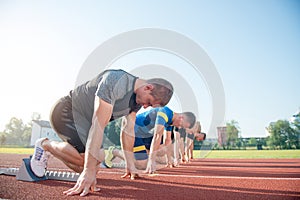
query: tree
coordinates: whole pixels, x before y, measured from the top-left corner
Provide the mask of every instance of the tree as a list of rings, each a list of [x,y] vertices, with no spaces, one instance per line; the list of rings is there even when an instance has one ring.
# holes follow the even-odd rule
[[[238,144],[236,144],[238,140],[240,131],[238,130],[240,129],[237,121],[231,120],[231,121],[226,123],[226,127],[227,141],[227,149],[233,147],[234,147]]]
[[[10,144],[17,144],[19,145],[23,143],[22,141],[23,137],[22,136],[26,127],[22,120],[15,117],[12,117],[9,122],[6,126],[4,132],[7,136],[7,139]]]
[[[297,140],[295,141],[295,145],[297,149],[300,149],[300,143],[299,145],[300,135],[300,110],[298,113],[294,114],[291,120],[291,125],[295,132],[295,133]]]
[[[244,143],[243,138],[239,137],[236,142],[236,146],[237,146],[239,150],[243,147],[244,148],[245,148],[245,144]]]
[[[268,130],[270,133],[270,144],[276,148],[283,149],[290,149],[293,147],[297,146],[298,138],[298,136],[296,132],[290,125],[289,121],[285,120],[279,120],[276,122],[271,122],[269,126],[268,125]]]
[[[250,138],[248,142],[248,145],[251,147],[255,147],[257,144],[257,139],[255,138]]]
[[[32,132],[32,125],[26,125],[26,127],[24,129],[22,136],[22,141],[23,143],[21,144],[28,146],[30,145],[31,136]]]
[[[0,133],[0,144],[1,146],[5,144],[6,140],[6,134],[4,133]]]
[[[23,123],[22,119],[16,118],[17,117],[12,117],[9,122],[6,126],[4,131],[5,141],[4,138],[0,138],[0,143],[3,139],[7,144],[20,145],[26,146],[30,144],[31,135],[32,129],[32,120],[40,120],[41,116],[39,113],[33,113],[31,117],[31,121],[26,124]]]

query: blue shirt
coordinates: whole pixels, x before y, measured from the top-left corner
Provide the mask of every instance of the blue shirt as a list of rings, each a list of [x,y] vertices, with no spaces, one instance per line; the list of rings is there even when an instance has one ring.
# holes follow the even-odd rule
[[[140,114],[136,116],[135,131],[135,136],[138,137],[152,137],[154,133],[154,128],[156,124],[159,124],[164,126],[166,131],[171,131],[172,129],[172,120],[174,115],[173,111],[169,108],[165,106],[165,107],[154,108],[150,110]]]

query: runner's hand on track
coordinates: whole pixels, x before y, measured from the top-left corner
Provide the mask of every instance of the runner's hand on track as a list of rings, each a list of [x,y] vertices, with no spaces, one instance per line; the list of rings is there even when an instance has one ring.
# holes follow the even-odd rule
[[[96,171],[90,170],[88,171],[84,170],[79,177],[74,187],[68,190],[63,192],[63,194],[68,195],[68,196],[80,194],[80,196],[86,196],[89,192],[90,191],[101,191],[99,190],[101,189],[96,187],[97,182],[96,177]]]
[[[152,161],[154,160],[149,158],[148,160],[147,167],[145,171],[145,173],[147,173],[151,174],[155,173],[156,169],[156,165],[155,161]]]
[[[135,180],[135,178],[140,178],[139,174],[137,173],[133,173],[127,172],[122,176],[120,177],[125,178],[129,177],[131,180]]]
[[[126,172],[123,176],[120,177],[125,178],[129,177],[132,181],[133,180],[136,178],[140,178],[139,174],[138,173],[136,168],[134,167],[130,169],[128,169],[127,167]]]
[[[173,168],[177,166],[173,163],[169,163],[165,166],[168,168]]]

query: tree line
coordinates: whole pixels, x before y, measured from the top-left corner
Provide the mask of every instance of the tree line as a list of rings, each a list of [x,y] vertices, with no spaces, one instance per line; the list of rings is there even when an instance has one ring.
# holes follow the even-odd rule
[[[31,118],[31,121],[27,123],[24,123],[22,119],[16,117],[12,117],[6,125],[4,130],[0,132],[0,145],[3,146],[12,146],[29,147],[30,145],[31,136],[32,132],[32,120],[39,120],[41,119],[41,115],[37,113],[34,113]],[[116,120],[109,123],[104,132],[104,144],[106,145],[110,145],[114,144],[115,145],[120,146],[120,130],[121,122],[120,120]]]
[[[232,121],[226,123],[226,138],[227,138],[226,142],[221,145],[217,144],[214,148],[219,149],[244,149],[247,147],[257,147],[257,149],[261,149],[265,148],[270,149],[300,149],[300,112],[294,115],[294,120],[290,122],[291,121],[285,120],[278,120],[275,122],[271,122],[266,129],[270,134],[265,138],[243,138],[240,134],[240,129],[237,121],[232,120]]]
[[[248,147],[254,147],[258,149],[266,148],[271,149],[300,149],[300,112],[293,116],[295,120],[291,121],[285,120],[279,120],[275,122],[271,122],[267,128],[266,128],[270,134],[270,135],[265,138],[243,138],[240,133],[241,133],[238,122],[234,120],[226,123],[226,142],[221,145],[217,143],[211,144],[208,142],[199,142],[195,141],[195,146],[201,147],[203,145],[208,145],[210,149],[245,149]],[[14,117],[11,118],[5,128],[0,134],[0,146],[6,145],[29,146],[31,137],[32,127],[32,120],[38,120],[42,117],[37,113],[33,113],[31,122],[25,123],[21,119]],[[110,122],[104,131],[104,146],[115,145],[120,146],[120,139],[121,119]]]
[[[28,146],[29,146],[31,137],[32,127],[32,123],[24,123],[23,120],[15,117],[12,117],[9,121],[9,122],[5,127],[5,129],[1,132],[0,133],[0,142],[1,146],[6,145]]]

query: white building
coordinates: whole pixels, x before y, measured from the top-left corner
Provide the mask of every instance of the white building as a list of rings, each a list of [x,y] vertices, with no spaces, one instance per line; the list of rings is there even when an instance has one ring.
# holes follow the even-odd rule
[[[32,126],[32,130],[31,139],[30,145],[34,146],[35,145],[35,141],[40,138],[46,137],[51,140],[58,141],[62,141],[57,135],[55,131],[51,128],[50,123],[49,121],[39,120],[33,120]]]

